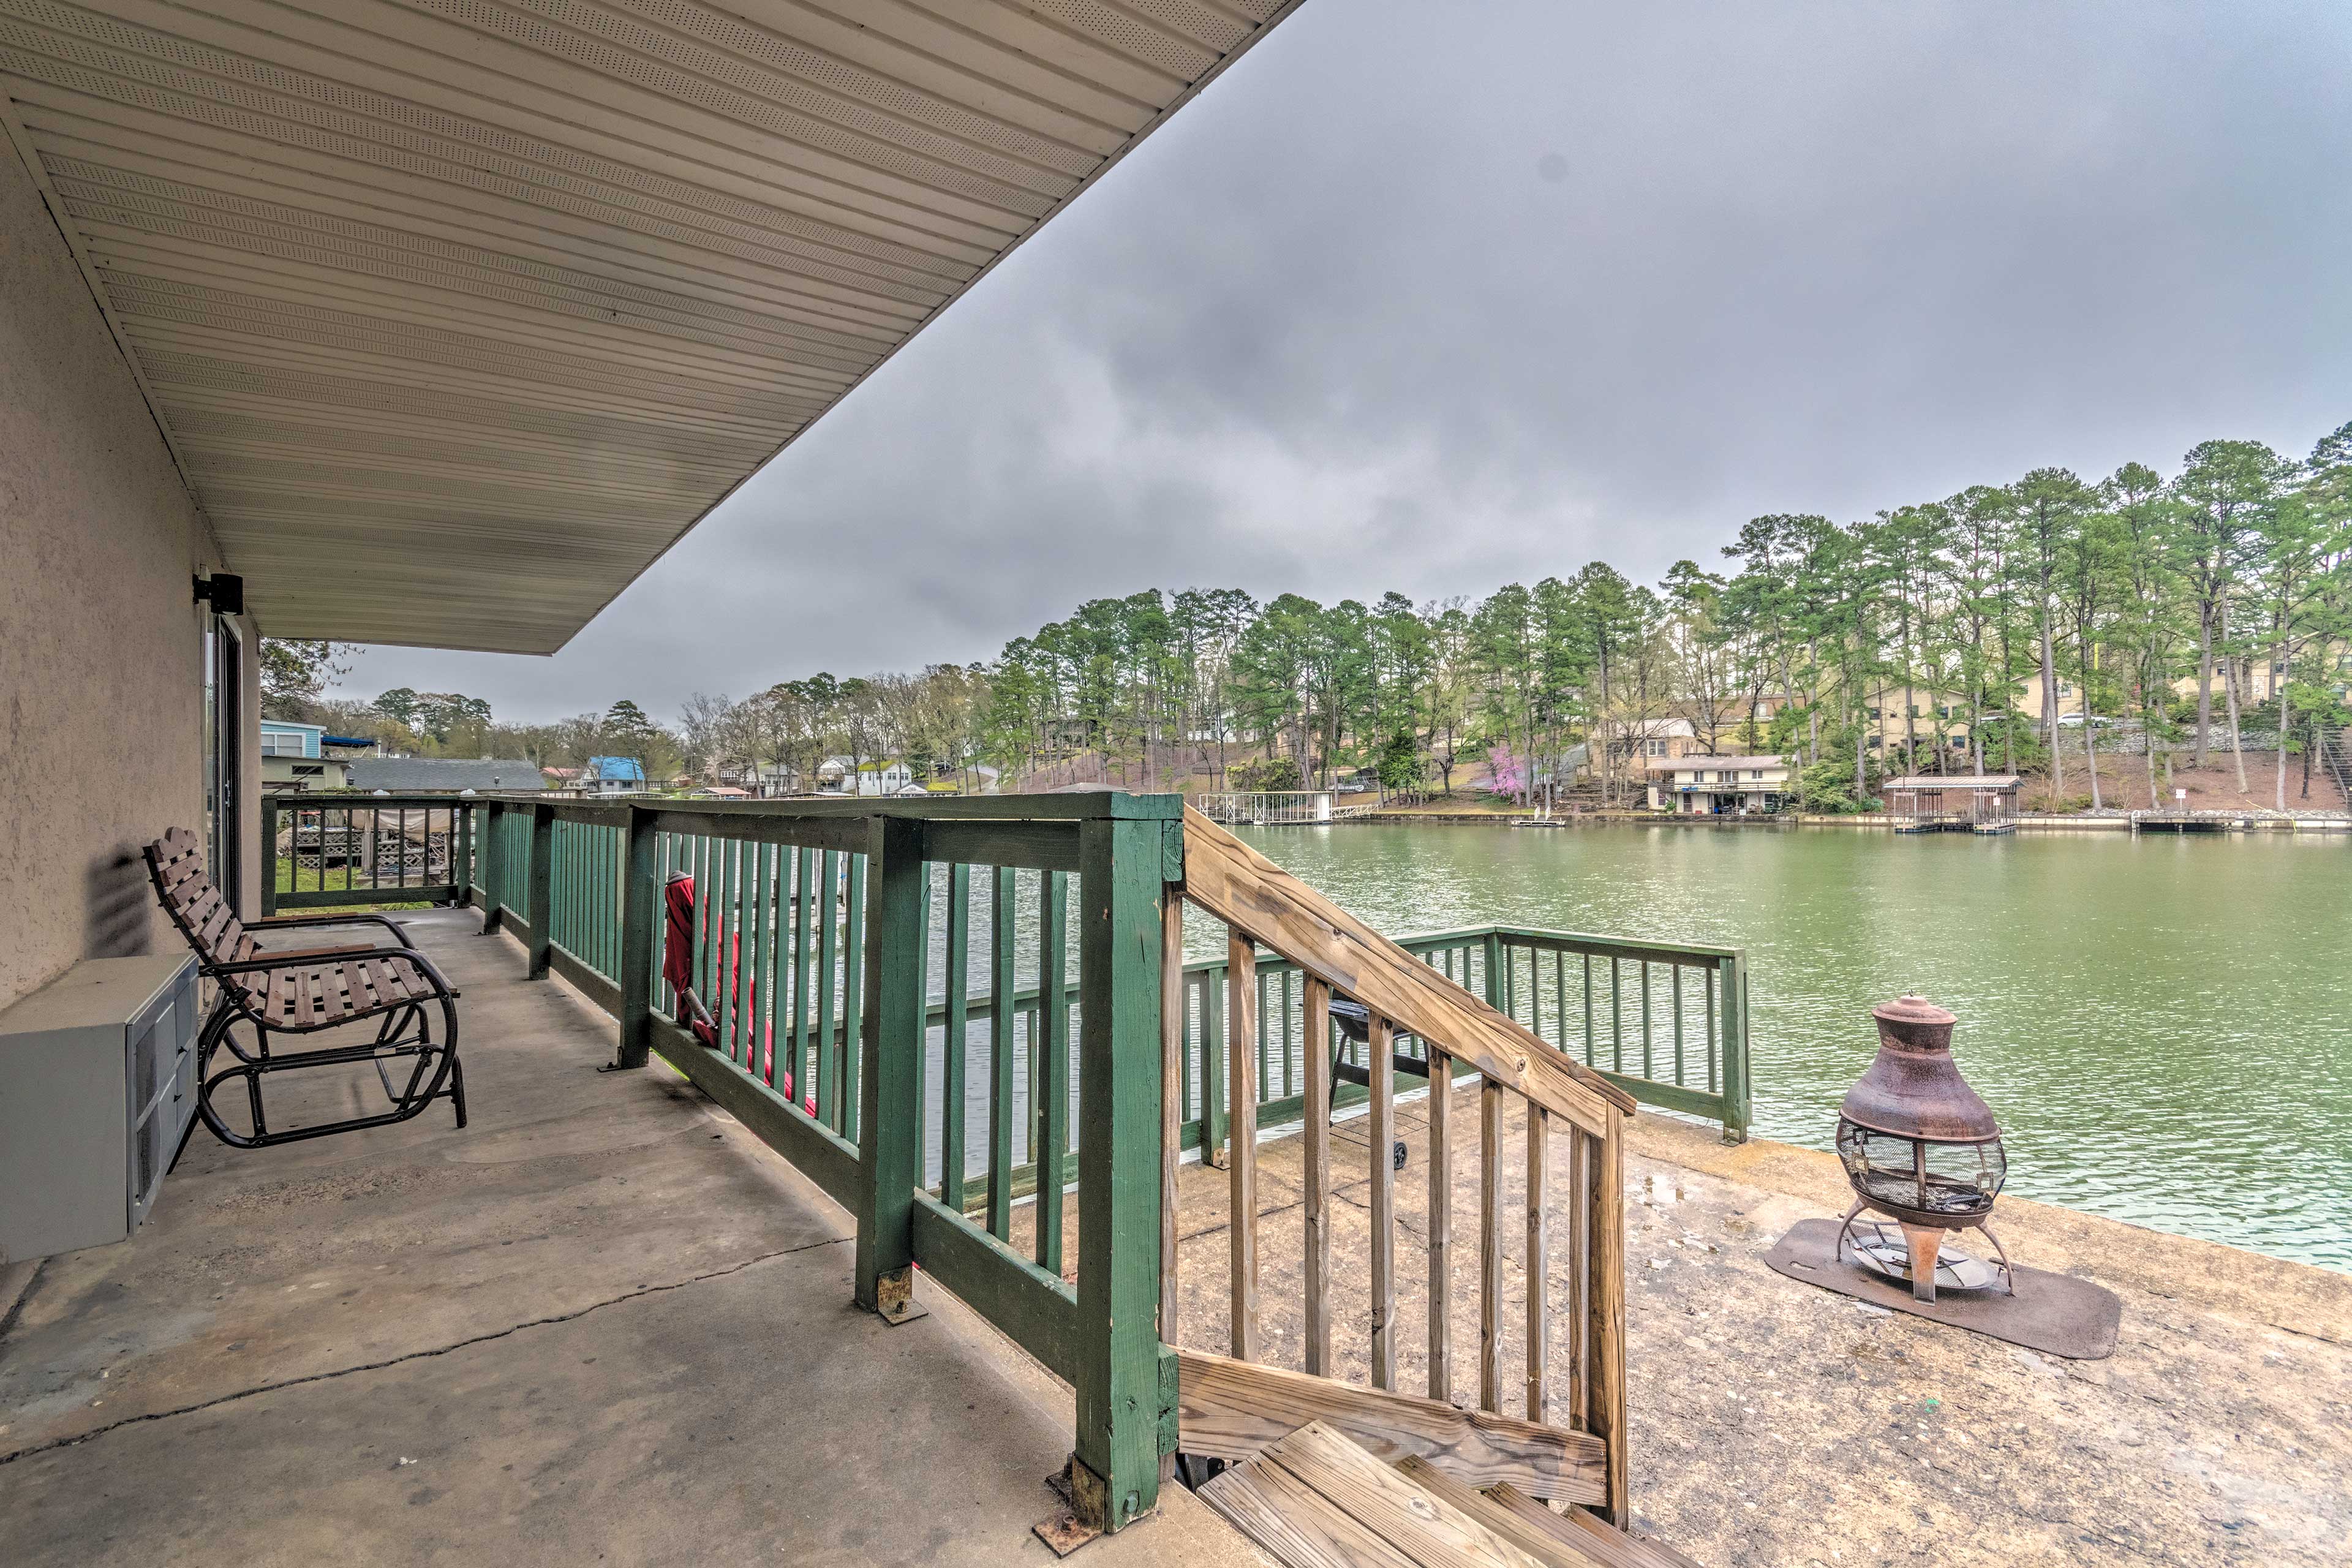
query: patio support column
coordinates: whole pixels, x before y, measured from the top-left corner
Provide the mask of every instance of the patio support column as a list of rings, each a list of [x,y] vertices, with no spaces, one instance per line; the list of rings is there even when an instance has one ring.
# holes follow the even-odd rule
[[[632,804],[624,832],[625,859],[621,930],[619,1040],[614,1066],[624,1068],[643,1068],[648,1060],[654,980],[654,946],[660,891],[656,874],[656,817],[653,808]]]
[[[276,847],[278,828],[279,806],[276,795],[265,795],[261,799],[260,823],[262,853],[259,860],[265,873],[259,891],[259,915],[265,919],[277,915],[278,871],[280,862]],[[290,844],[284,864],[290,868],[297,862]],[[299,820],[299,809],[295,820]]]
[[[921,984],[927,942],[923,826],[918,819],[879,815],[870,820],[866,939],[859,1099],[855,1300],[894,1323],[922,1315],[912,1296],[912,1215],[915,1191],[921,1179],[922,1131],[919,1107],[928,1019]]]
[[[1163,1446],[1172,1454],[1172,1383],[1163,1386],[1158,1320],[1161,1260],[1161,995],[1165,899],[1171,898],[1167,837],[1177,835],[1176,876],[1181,877],[1181,821],[1112,817],[1085,821],[1080,830],[1079,942],[1081,976],[1078,1323],[1081,1339],[1073,1379],[1076,1398],[1076,1439],[1071,1475],[1073,1500],[1082,1524],[1115,1531],[1156,1505]]]
[[[482,832],[481,853],[485,903],[482,935],[495,934],[500,930],[507,883],[504,861],[504,804],[495,800],[486,803],[487,816]]]
[[[455,905],[461,908],[471,906],[474,878],[474,847],[476,836],[476,821],[480,807],[467,802],[453,808],[452,836],[455,842],[452,853],[452,880],[456,885]]]
[[[530,929],[527,978],[542,979],[549,973],[551,931],[552,829],[555,822],[553,806],[534,802],[530,806],[531,825],[526,921]]]

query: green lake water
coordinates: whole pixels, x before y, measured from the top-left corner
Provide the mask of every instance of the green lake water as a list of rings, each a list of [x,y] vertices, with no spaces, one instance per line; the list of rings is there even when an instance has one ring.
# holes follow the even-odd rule
[[[1871,1006],[1909,990],[1957,1013],[1956,1059],[2002,1122],[2013,1194],[2338,1269],[2352,1269],[2352,838],[2336,836],[2157,837],[2118,834],[1898,837],[1875,831],[1614,826],[1532,832],[1482,826],[1335,826],[1249,831],[1257,847],[1384,931],[1404,933],[1496,921],[1611,935],[1744,946],[1750,964],[1755,1133],[1825,1150],[1843,1093],[1875,1052]]]

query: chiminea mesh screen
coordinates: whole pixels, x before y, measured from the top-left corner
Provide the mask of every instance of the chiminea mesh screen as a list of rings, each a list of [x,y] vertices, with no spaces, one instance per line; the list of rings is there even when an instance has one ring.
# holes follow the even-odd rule
[[[1999,1139],[1980,1143],[1951,1143],[1916,1140],[1877,1131],[1841,1119],[1836,1139],[1839,1154],[1856,1193],[1872,1201],[1926,1213],[1963,1215],[1989,1211],[2005,1178],[2005,1161]]]

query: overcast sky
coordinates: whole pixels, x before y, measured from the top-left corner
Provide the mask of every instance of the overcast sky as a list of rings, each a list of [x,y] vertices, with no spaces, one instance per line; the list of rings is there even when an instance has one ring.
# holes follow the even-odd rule
[[[1648,582],[1685,555],[1706,563],[1750,515],[1815,510],[1843,520],[2056,463],[2095,478],[2133,459],[2169,471],[2200,438],[2259,437],[2297,456],[2352,414],[2352,5],[2265,3],[1663,0],[1654,5],[1313,0],[771,465],[552,658],[368,649],[343,685],[362,696],[399,684],[486,696],[502,719],[547,720],[631,698],[665,719],[696,689],[741,696],[821,668],[841,675],[982,659],[1086,598],[1202,584],[1319,597],[1475,595],[1603,559]]]

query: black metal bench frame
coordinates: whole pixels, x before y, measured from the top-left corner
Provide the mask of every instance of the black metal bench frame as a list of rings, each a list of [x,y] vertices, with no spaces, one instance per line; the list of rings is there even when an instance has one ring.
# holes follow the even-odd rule
[[[199,841],[189,830],[174,829],[144,851],[152,882],[167,913],[196,955],[201,974],[217,989],[197,1042],[198,1116],[217,1139],[236,1148],[257,1148],[399,1123],[423,1113],[436,1100],[449,1100],[460,1130],[467,1121],[455,1002],[459,994],[394,920],[381,914],[325,914],[275,917],[247,924],[228,910],[203,868]],[[391,1109],[382,1112],[273,1131],[268,1125],[263,1083],[274,1072],[373,1062]],[[297,975],[341,981],[348,968],[375,964],[375,976],[362,976],[372,990],[387,984],[394,993],[299,1017],[270,1015],[275,983]],[[251,931],[361,925],[383,926],[391,942],[273,952],[260,948]],[[289,1051],[272,1049],[271,1036],[304,1037],[371,1020],[378,1020],[373,1037],[364,1043]],[[215,1091],[233,1079],[244,1080],[251,1132],[232,1129],[213,1105]],[[241,1020],[254,1026],[254,1049],[245,1049],[232,1032]],[[225,1047],[234,1061],[216,1073],[210,1070],[214,1054]],[[404,1081],[396,1085],[389,1063],[409,1062]]]

